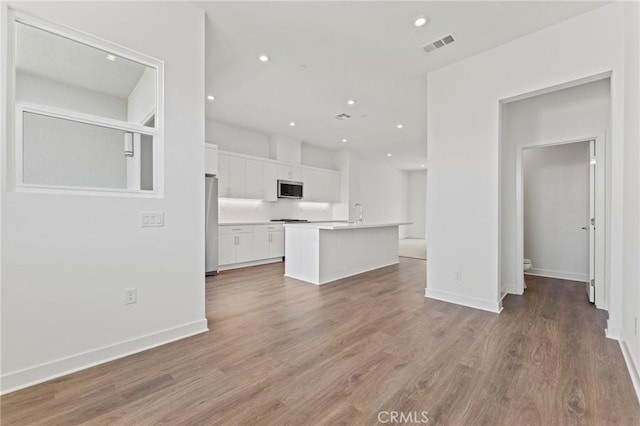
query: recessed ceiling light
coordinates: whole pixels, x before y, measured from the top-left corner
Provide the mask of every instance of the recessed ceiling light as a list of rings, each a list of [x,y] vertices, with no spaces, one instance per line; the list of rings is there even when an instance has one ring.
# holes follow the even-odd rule
[[[207,99],[211,101],[215,100],[215,97],[213,95],[209,95],[208,94]]]
[[[428,18],[424,16],[419,16],[415,18],[414,22],[414,26],[417,27],[421,27],[425,25],[428,21]]]
[[[296,123],[295,122],[291,122],[288,124],[292,127],[296,126]]]
[[[351,99],[347,101],[347,104],[350,105],[354,105],[356,102],[356,100],[352,99]]]
[[[343,138],[342,141],[343,143],[347,143],[348,140],[345,138]]]
[[[392,155],[393,154],[389,153],[388,152],[387,157],[391,157]]]
[[[423,168],[426,166],[423,164],[420,166]]]
[[[106,59],[110,61],[114,61],[116,60],[116,56],[111,54],[107,55]]]
[[[404,127],[403,124],[400,123],[395,126],[399,129],[402,129]]]
[[[268,62],[270,59],[270,57],[266,55],[265,56],[264,54],[259,56],[259,60],[263,62]]]

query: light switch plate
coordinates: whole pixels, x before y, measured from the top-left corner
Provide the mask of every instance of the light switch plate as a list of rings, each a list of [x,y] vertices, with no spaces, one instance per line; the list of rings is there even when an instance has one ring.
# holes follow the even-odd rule
[[[140,220],[140,227],[164,227],[164,212],[141,212]]]

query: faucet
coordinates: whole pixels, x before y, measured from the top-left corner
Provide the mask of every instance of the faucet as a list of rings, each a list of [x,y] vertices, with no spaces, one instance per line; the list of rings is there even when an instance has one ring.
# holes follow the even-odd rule
[[[356,222],[356,224],[363,224],[363,207],[360,203],[356,203],[354,206],[354,210],[355,208],[359,208],[359,217]]]

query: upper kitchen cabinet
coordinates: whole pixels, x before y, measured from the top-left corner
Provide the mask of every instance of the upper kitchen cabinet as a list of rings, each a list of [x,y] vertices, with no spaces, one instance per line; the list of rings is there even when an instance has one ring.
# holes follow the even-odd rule
[[[263,162],[262,167],[262,181],[263,195],[262,199],[266,201],[277,201],[277,172],[278,167],[276,163],[268,162]]]
[[[253,199],[264,199],[263,182],[263,178],[262,174],[263,170],[263,162],[258,160],[246,159],[245,162],[245,187],[244,198]]]
[[[328,202],[330,203],[339,202],[340,198],[339,185],[339,173],[337,172],[314,169],[308,168],[303,169],[304,197],[304,201],[321,202]]]
[[[278,180],[287,180],[292,181],[299,182],[303,181],[303,169],[300,167],[293,166],[286,164],[278,164]]]
[[[218,164],[219,178],[218,182],[219,188],[219,197],[224,198],[245,198],[246,172],[246,160],[242,158],[220,153],[218,156]]]
[[[269,201],[278,201],[277,194],[277,179],[304,182],[304,201],[335,203],[340,201],[339,181],[340,173],[333,171],[302,166],[300,167],[279,163],[271,160],[224,152],[218,153],[217,169],[219,182],[219,198],[242,198]]]

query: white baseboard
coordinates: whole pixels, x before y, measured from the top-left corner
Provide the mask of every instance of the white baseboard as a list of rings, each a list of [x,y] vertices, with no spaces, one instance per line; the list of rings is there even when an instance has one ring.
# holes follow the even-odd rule
[[[529,271],[525,272],[525,275],[529,275],[545,277],[566,280],[585,282],[588,280],[588,276],[586,274],[582,274],[569,272],[550,270],[531,268]]]
[[[246,262],[233,264],[221,265],[219,267],[219,271],[223,271],[254,266],[257,266],[266,264],[282,262],[283,260],[281,256],[276,258],[265,259],[259,260]]]
[[[625,340],[623,331],[621,332],[619,342],[622,353],[629,373],[631,378],[632,382],[638,401],[640,402],[640,376],[636,367],[634,363],[630,352]]]
[[[621,327],[618,325],[612,324],[610,320],[607,320],[607,327],[605,330],[605,336],[610,339],[616,340],[620,340],[621,338]]]
[[[38,365],[21,370],[8,373],[1,376],[0,395],[12,392],[78,371],[143,351],[178,340],[208,331],[206,318],[201,320],[153,333],[147,335],[117,343]]]
[[[442,291],[425,288],[425,297],[469,307],[495,313],[499,313],[503,310],[500,302],[480,299]]]
[[[507,293],[505,294],[522,295],[523,295],[525,291],[517,290],[515,285],[506,285],[502,291]]]

